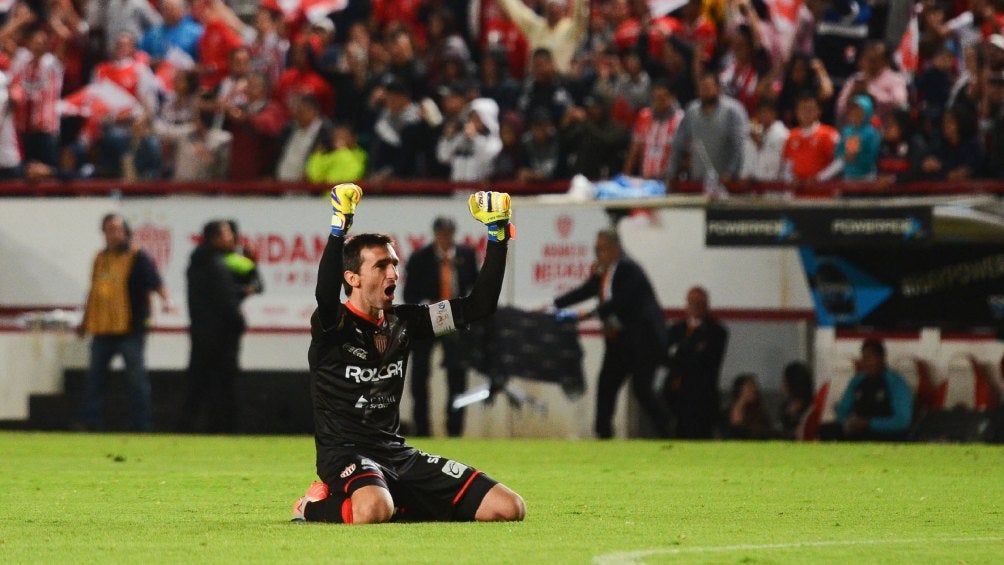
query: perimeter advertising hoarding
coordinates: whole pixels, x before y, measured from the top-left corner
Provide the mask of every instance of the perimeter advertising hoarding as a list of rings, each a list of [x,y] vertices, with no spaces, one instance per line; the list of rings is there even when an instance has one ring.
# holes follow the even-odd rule
[[[930,207],[913,206],[905,207],[848,208],[844,207],[806,208],[800,207],[756,208],[709,207],[706,212],[705,240],[708,246],[790,246],[813,245],[839,246],[886,245],[911,245],[922,244],[930,239],[932,231],[932,211]]]
[[[885,330],[930,327],[961,330],[995,327],[1000,328],[1004,319],[1004,246],[999,245],[934,242],[932,236],[932,210],[929,206],[848,208],[842,207],[749,209],[708,207],[706,218],[706,242],[708,246],[798,246],[819,325],[847,327],[864,326]]]
[[[813,298],[819,326],[867,326],[879,329],[916,329],[924,327],[937,327],[950,330],[969,330],[979,328],[1001,328],[1004,321],[1004,246],[947,243],[895,248],[883,247],[801,247],[801,257]]]

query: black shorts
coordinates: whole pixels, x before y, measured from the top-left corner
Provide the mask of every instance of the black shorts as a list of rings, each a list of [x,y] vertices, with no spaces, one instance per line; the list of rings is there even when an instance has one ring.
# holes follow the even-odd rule
[[[370,485],[381,486],[389,490],[395,506],[395,520],[450,521],[472,521],[482,501],[488,492],[497,482],[482,472],[456,461],[414,450],[409,456],[394,464],[382,464],[361,454],[345,455],[335,468],[342,469],[337,475],[322,478],[333,495],[349,497],[359,488]]]

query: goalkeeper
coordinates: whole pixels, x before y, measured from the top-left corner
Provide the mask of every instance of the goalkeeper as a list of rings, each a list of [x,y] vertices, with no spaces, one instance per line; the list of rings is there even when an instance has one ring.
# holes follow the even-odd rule
[[[399,411],[411,340],[444,335],[495,312],[502,284],[509,240],[513,232],[509,194],[480,191],[469,198],[470,213],[489,228],[486,258],[471,295],[427,305],[392,304],[398,278],[398,259],[389,236],[367,232],[345,239],[363,191],[353,183],[336,185],[331,192],[333,211],[330,234],[320,262],[316,290],[317,307],[311,319],[312,337],[308,357],[311,372],[317,472],[320,477],[294,505],[293,520],[365,524],[392,520],[491,521],[523,520],[525,509],[522,497],[478,470],[457,461],[416,450],[399,435]],[[349,299],[342,304],[338,287],[344,287]]]

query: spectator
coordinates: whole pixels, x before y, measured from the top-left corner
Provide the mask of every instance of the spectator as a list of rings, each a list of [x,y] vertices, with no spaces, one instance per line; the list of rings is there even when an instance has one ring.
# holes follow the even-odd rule
[[[251,73],[248,77],[247,97],[245,103],[231,106],[225,106],[223,110],[225,117],[224,126],[232,136],[229,159],[229,179],[234,180],[254,180],[272,177],[274,173],[280,138],[287,121],[286,114],[280,103],[272,98],[266,76],[258,73]]]
[[[782,382],[782,400],[779,417],[781,437],[787,439],[795,439],[806,413],[811,409],[815,394],[812,374],[807,365],[799,361],[794,361],[784,367]]]
[[[908,93],[906,76],[891,67],[891,56],[888,48],[883,42],[873,41],[862,52],[858,66],[859,70],[843,85],[836,103],[836,115],[838,120],[843,121],[850,102],[853,97],[860,94],[868,94],[874,100],[875,114],[880,120],[894,109],[907,107]]]
[[[214,127],[221,127],[225,117],[225,113],[228,108],[246,106],[248,101],[249,78],[251,70],[251,59],[250,50],[246,47],[241,46],[234,49],[229,53],[227,74],[220,82],[213,101],[208,109],[217,114],[214,123]]]
[[[134,119],[130,131],[130,136],[125,140],[126,144],[121,154],[121,176],[125,181],[148,180],[157,180],[161,178],[162,166],[162,149],[158,138],[153,132],[150,116],[143,115]]]
[[[331,86],[315,69],[315,56],[309,44],[305,41],[300,41],[293,44],[290,51],[290,67],[283,72],[275,86],[274,95],[290,114],[294,113],[295,100],[305,95],[309,95],[318,101],[320,113],[324,116],[332,116],[335,100],[335,93]]]
[[[806,4],[813,16],[815,28],[813,36],[813,53],[825,64],[827,73],[832,79],[836,88],[840,89],[855,70],[855,63],[861,56],[868,33],[868,27],[872,12],[869,1],[864,0],[808,0]]]
[[[21,155],[18,149],[17,133],[10,107],[10,101],[8,91],[9,80],[8,75],[0,69],[0,181],[15,179],[21,176]]]
[[[650,88],[651,106],[640,111],[634,125],[631,142],[623,170],[624,174],[630,175],[637,174],[646,179],[662,179],[666,177],[674,138],[684,114],[668,84],[664,81],[658,79]]]
[[[518,172],[517,179],[523,182],[531,182],[544,181],[553,179],[557,168],[559,157],[559,145],[557,135],[549,111],[539,107],[532,116],[529,131],[525,133],[521,141],[527,164]]]
[[[524,83],[517,101],[517,110],[526,115],[532,115],[537,108],[543,108],[549,112],[553,121],[557,122],[561,120],[567,110],[574,105],[572,97],[564,84],[562,76],[557,72],[551,53],[547,50],[540,48],[533,52],[530,65],[530,75]]]
[[[277,83],[284,69],[287,53],[289,49],[289,41],[281,35],[282,25],[282,16],[281,12],[264,7],[260,7],[256,13],[253,25],[254,37],[249,45],[251,56],[251,71],[264,75],[270,84]]]
[[[176,150],[176,157],[174,173],[174,180],[183,181],[198,181],[227,179],[230,147],[233,137],[229,132],[220,129],[212,128],[213,114],[206,112],[201,112],[196,115],[192,130],[175,140]]]
[[[470,49],[458,31],[455,17],[452,11],[444,7],[432,10],[427,19],[427,28],[425,58],[425,66],[427,70],[429,83],[433,85],[442,84],[449,81],[444,68],[448,65],[455,66],[466,75],[471,74],[473,64]]]
[[[625,158],[630,141],[630,133],[620,124],[612,120],[610,113],[610,102],[595,96],[588,96],[583,103],[583,107],[574,107],[568,110],[563,118],[559,136],[563,162],[559,162],[559,176],[572,176],[580,173],[590,179],[608,179],[623,170]]]
[[[201,431],[223,433],[236,431],[238,412],[234,389],[239,372],[238,360],[241,336],[245,330],[245,321],[240,309],[240,300],[243,295],[225,261],[225,257],[236,249],[235,237],[228,221],[214,220],[204,226],[201,242],[192,253],[186,274],[190,325],[191,352],[187,378],[187,391],[179,418],[179,432]]]
[[[872,117],[872,99],[867,95],[862,94],[854,97],[847,111],[847,123],[842,130],[840,139],[835,150],[833,162],[816,177],[822,180],[828,180],[842,170],[844,180],[874,180],[876,176],[880,137],[879,133],[871,123]]]
[[[770,60],[759,35],[748,25],[740,25],[731,36],[731,56],[726,62],[720,74],[720,81],[724,92],[740,102],[748,114],[752,114],[756,108],[757,102],[766,85],[764,79],[770,69]]]
[[[164,168],[169,177],[173,177],[176,151],[176,140],[192,131],[198,110],[198,75],[196,71],[183,71],[179,70],[173,74],[172,80],[173,88],[167,93],[154,121],[154,130],[158,137],[164,153]]]
[[[728,413],[728,428],[727,437],[733,439],[746,439],[761,440],[773,438],[772,424],[766,409],[760,389],[755,375],[751,373],[742,373],[735,378],[732,385]]]
[[[241,36],[245,27],[223,0],[207,0],[202,5],[198,18],[204,29],[198,45],[202,75],[201,86],[206,92],[215,90],[227,72],[229,56],[235,48],[245,45]]]
[[[820,427],[820,437],[824,439],[837,439],[865,441],[894,441],[905,440],[911,424],[913,409],[913,392],[901,375],[887,367],[885,346],[881,340],[874,338],[864,339],[861,348],[861,370],[851,380],[836,406],[837,422]]]
[[[425,65],[416,55],[414,41],[411,35],[408,31],[401,29],[390,34],[385,42],[388,58],[388,64],[384,74],[383,80],[397,79],[405,85],[413,100],[420,100],[428,95],[428,70]]]
[[[820,108],[825,114],[832,106],[831,102],[834,94],[833,85],[824,65],[818,58],[813,58],[809,55],[795,53],[784,67],[781,81],[777,107],[780,111],[782,121],[789,127],[795,127],[798,123],[796,112],[799,100],[807,93],[815,97]],[[823,119],[828,123],[832,123],[832,119]]]
[[[691,180],[708,180],[716,178],[724,182],[738,178],[742,166],[743,154],[742,149],[749,125],[749,119],[743,107],[733,98],[722,94],[718,79],[713,73],[704,73],[698,84],[699,98],[688,105],[673,143],[667,177],[671,183],[685,174]],[[689,158],[689,169],[684,172],[683,161],[685,153]]]
[[[881,186],[889,186],[896,182],[913,180],[919,177],[921,159],[927,154],[927,144],[923,136],[918,133],[909,110],[895,110],[884,121],[877,163],[878,181]]]
[[[497,49],[493,49],[483,55],[480,64],[480,91],[482,96],[493,99],[499,104],[500,113],[504,114],[515,109],[520,89],[519,83],[509,75],[505,53]]]
[[[136,45],[136,38],[128,32],[122,32],[115,40],[112,60],[102,62],[95,67],[93,82],[104,80],[110,81],[120,87],[138,100],[146,112],[153,115],[157,113],[159,104],[158,93],[158,83],[145,57],[137,56]]]
[[[475,249],[455,242],[456,224],[451,218],[437,217],[433,223],[433,242],[416,251],[407,261],[404,291],[405,303],[432,304],[470,294],[478,273]],[[451,407],[452,400],[466,390],[466,368],[462,363],[460,335],[455,333],[436,340],[417,340],[412,342],[411,375],[411,392],[414,403],[413,412],[414,436],[431,436],[429,413],[429,380],[432,348],[437,341],[441,345],[448,389],[446,408],[446,428],[449,436],[457,437],[463,434],[463,412]]]
[[[358,143],[355,134],[349,126],[344,124],[339,124],[332,128],[330,144],[326,143],[318,145],[308,159],[307,164],[307,179],[315,183],[337,184],[359,180],[365,176],[367,153]]]
[[[948,102],[955,79],[953,68],[955,61],[955,54],[945,47],[934,55],[930,65],[922,71],[915,77],[913,85],[916,91],[920,118],[925,125],[923,131],[930,131],[937,127],[945,110],[948,106]]]
[[[19,136],[23,162],[28,163],[35,161],[54,168],[57,163],[57,152],[60,130],[60,121],[57,109],[63,82],[63,67],[57,58],[48,51],[49,33],[43,29],[36,29],[29,34],[26,47],[19,48],[10,69],[10,99],[12,103],[16,127]]]
[[[418,161],[420,142],[426,135],[426,126],[422,119],[418,105],[412,102],[405,83],[393,79],[382,91],[378,98],[383,106],[374,128],[374,136],[370,150],[370,173],[380,178],[404,178],[418,175],[421,170],[421,165]]]
[[[89,367],[85,381],[83,401],[76,426],[82,429],[94,431],[102,428],[101,418],[104,388],[112,359],[117,355],[122,355],[129,387],[131,410],[130,428],[134,431],[148,432],[153,429],[149,379],[145,364],[144,352],[150,315],[150,293],[159,295],[164,312],[174,311],[168,292],[150,256],[143,250],[132,245],[130,228],[124,218],[117,214],[108,214],[102,220],[101,225],[106,247],[98,253],[94,261],[91,283],[78,335],[91,334]]]
[[[292,109],[293,119],[287,130],[276,168],[276,179],[283,181],[299,181],[306,178],[306,168],[308,159],[320,140],[331,139],[331,123],[321,115],[321,109],[317,99],[306,94],[295,101]]]
[[[961,181],[980,176],[982,161],[982,151],[976,134],[977,130],[976,117],[964,106],[956,106],[948,110],[944,115],[942,121],[941,137],[934,141],[928,154],[921,162],[922,179],[937,180]]]
[[[194,20],[187,11],[184,0],[163,0],[160,10],[163,20],[160,24],[154,25],[143,34],[138,44],[138,48],[148,54],[155,62],[166,59],[171,49],[177,49],[185,53],[194,61],[199,60],[198,43],[204,31],[203,26]]]
[[[499,0],[500,5],[527,37],[531,52],[535,52],[539,49],[546,49],[552,54],[555,66],[559,73],[569,73],[573,56],[586,37],[589,17],[589,0],[567,0],[572,2],[571,15],[566,14],[567,6],[566,0],[544,0],[544,16],[539,15],[520,0]]]
[[[789,131],[778,117],[776,102],[773,98],[760,98],[752,118],[749,134],[744,143],[744,157],[741,178],[759,181],[782,181],[784,147],[789,135]]]
[[[142,37],[146,32],[163,23],[163,17],[148,0],[106,0],[87,2],[86,20],[90,31],[103,39],[108,55],[114,55],[116,48],[115,42],[125,32],[134,38]]]
[[[596,259],[594,271],[584,283],[554,299],[554,307],[564,308],[592,298],[599,298],[595,310],[569,314],[580,320],[596,316],[602,323],[605,349],[596,392],[595,434],[603,440],[613,437],[612,420],[619,390],[627,378],[631,378],[631,390],[653,424],[659,437],[668,437],[670,422],[666,406],[653,389],[655,374],[666,345],[666,330],[662,320],[662,311],[650,282],[642,267],[623,252],[618,234],[612,228],[597,233],[595,249]]]
[[[817,98],[812,95],[805,95],[799,99],[796,111],[799,126],[791,130],[783,151],[784,165],[783,179],[799,184],[814,181],[833,161],[839,135],[836,129],[819,121],[820,110]]]
[[[472,101],[468,106],[464,123],[461,129],[457,129],[451,123],[446,125],[443,134],[438,143],[436,152],[439,162],[450,165],[450,180],[455,182],[487,180],[492,174],[492,163],[503,147],[499,132],[498,104],[487,98],[479,98]]]
[[[492,166],[492,180],[512,180],[517,178],[518,171],[524,167],[526,162],[521,141],[522,127],[522,120],[514,113],[505,114],[500,123],[500,139],[502,143],[502,149],[496,157]]]
[[[668,355],[669,381],[665,390],[669,404],[677,418],[676,436],[685,439],[709,439],[714,437],[720,411],[719,388],[720,371],[728,340],[728,331],[709,311],[709,294],[703,287],[695,286],[688,290],[686,297],[686,318],[671,324],[668,329]]]
[[[1004,179],[1004,72],[999,72],[990,76],[987,82],[987,92],[986,101],[981,119],[981,128],[987,140],[987,146],[985,158],[987,176],[994,179]]]
[[[593,87],[593,94],[605,97],[613,102],[613,118],[630,129],[634,126],[637,113],[651,103],[651,90],[654,84],[642,65],[640,56],[635,52],[628,52],[619,57],[615,54],[599,56],[597,68],[598,75],[596,83]]]

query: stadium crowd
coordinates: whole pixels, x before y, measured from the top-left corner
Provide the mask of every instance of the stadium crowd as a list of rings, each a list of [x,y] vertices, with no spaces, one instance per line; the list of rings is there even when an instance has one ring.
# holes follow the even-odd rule
[[[306,180],[329,183],[361,179],[558,180],[580,174],[593,180],[625,175],[661,180],[744,179],[802,184],[829,179],[874,181],[876,186],[904,180],[955,180],[1004,177],[1004,3],[992,0],[274,0],[4,0],[0,2],[0,178],[121,178],[129,180]]]

